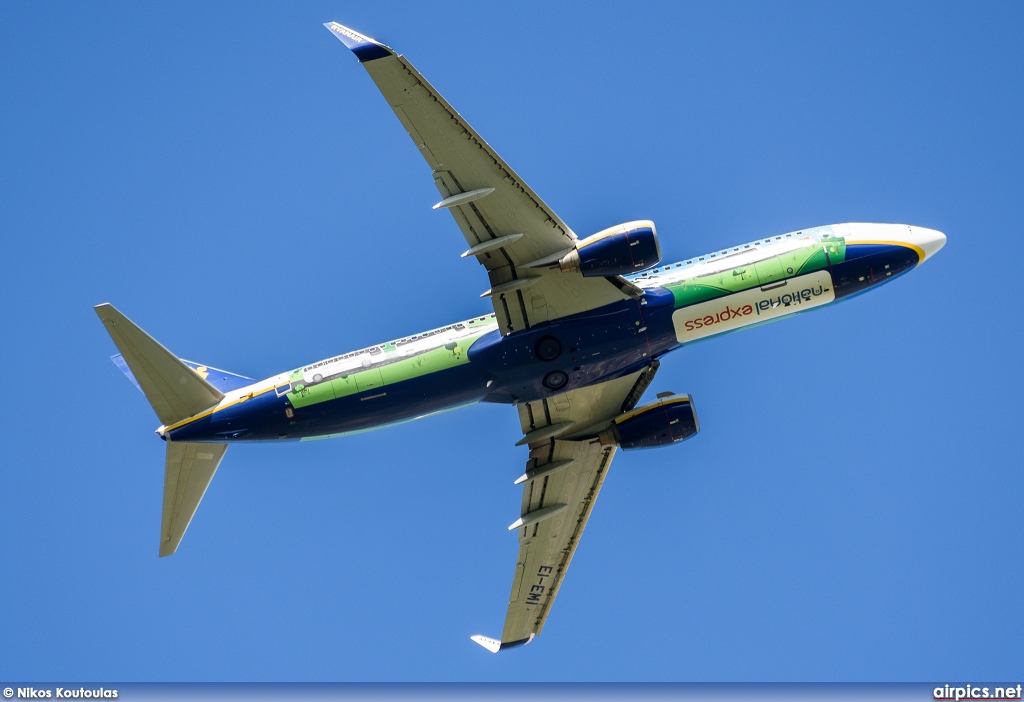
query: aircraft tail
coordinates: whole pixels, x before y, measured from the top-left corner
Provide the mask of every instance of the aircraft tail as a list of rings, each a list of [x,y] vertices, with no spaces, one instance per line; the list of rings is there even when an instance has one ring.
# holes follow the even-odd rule
[[[162,423],[170,425],[198,414],[218,404],[224,395],[197,371],[175,356],[109,304],[100,304],[95,310],[121,354],[113,360],[144,393]],[[159,555],[166,556],[175,552],[227,449],[227,444],[167,442],[162,523]]]

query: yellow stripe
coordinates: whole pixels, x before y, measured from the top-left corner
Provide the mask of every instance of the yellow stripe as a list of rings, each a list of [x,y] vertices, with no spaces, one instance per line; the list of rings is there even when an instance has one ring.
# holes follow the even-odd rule
[[[925,251],[920,247],[905,241],[873,240],[854,240],[846,239],[847,245],[867,244],[884,245],[895,245],[910,248],[916,252],[919,258],[919,263],[924,261],[926,257]]]
[[[581,248],[614,235],[623,234],[634,229],[644,227],[635,226],[631,227],[626,225],[635,225],[642,224],[653,228],[653,224],[648,220],[636,220],[629,222],[614,226],[590,236],[577,244],[577,249]]]
[[[225,405],[218,405],[193,416],[164,428],[166,432],[172,431],[176,429],[196,421],[217,412],[241,403],[275,389],[284,385],[267,387],[261,390],[251,392]]]
[[[692,398],[688,395],[668,397],[661,400],[659,406],[684,402],[690,403]],[[615,420],[616,424],[620,423],[653,408],[650,406],[646,406],[635,410]]]
[[[615,228],[611,231],[606,233],[598,233],[578,243],[577,249],[581,249],[596,242],[612,236],[625,233],[626,230]]]

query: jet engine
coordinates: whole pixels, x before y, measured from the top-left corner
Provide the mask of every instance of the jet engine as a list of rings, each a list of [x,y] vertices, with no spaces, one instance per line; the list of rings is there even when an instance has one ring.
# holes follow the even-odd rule
[[[670,393],[662,393],[657,402],[624,414],[615,420],[613,424],[599,435],[600,441],[605,444],[616,444],[625,449],[651,448],[664,446],[682,441],[698,433],[699,426],[691,398],[687,395],[674,395]]]
[[[586,277],[599,277],[629,274],[651,268],[660,262],[661,254],[655,226],[651,220],[639,220],[614,226],[593,235],[578,243],[576,247],[557,262],[564,272],[579,272]]]

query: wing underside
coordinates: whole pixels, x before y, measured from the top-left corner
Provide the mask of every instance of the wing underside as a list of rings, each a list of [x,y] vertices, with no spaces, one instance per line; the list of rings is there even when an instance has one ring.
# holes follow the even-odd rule
[[[616,449],[612,446],[604,446],[595,439],[586,441],[554,440],[531,451],[530,462],[538,472],[552,465],[559,466],[552,472],[524,482],[521,525],[517,528],[520,544],[502,638],[503,648],[526,642],[541,632],[597,498]],[[543,518],[544,510],[550,510],[551,517]],[[541,521],[530,522],[540,515]]]
[[[602,444],[596,437],[617,416],[632,409],[653,378],[659,364],[655,362],[643,370],[612,380],[518,406],[521,424],[530,451],[524,474],[515,482],[523,487],[520,518],[508,528],[517,532],[520,545],[501,641],[480,637],[473,639],[490,650],[495,651],[527,643],[542,630],[590,516],[616,451],[616,446]]]
[[[483,295],[491,298],[502,335],[549,321],[603,307],[639,294],[622,278],[587,277],[558,261],[577,247],[577,236],[467,123],[407,60],[385,45],[332,21],[324,26],[356,54],[431,169],[441,200],[434,209],[449,209],[470,247],[462,257],[475,257],[486,268],[491,286]],[[523,488],[520,518],[508,528],[517,532],[520,544],[502,639],[477,636],[473,639],[493,652],[525,643],[541,632],[592,511],[617,447],[600,441],[599,434],[619,415],[633,408],[658,367],[655,360],[646,368],[625,376],[517,406],[524,437],[518,444],[530,446],[526,472],[515,482]]]
[[[529,187],[405,58],[378,42],[334,22],[324,25],[356,54],[432,170],[433,179],[442,199],[434,209],[449,209],[469,245],[466,256],[476,257],[488,272],[491,287],[484,293],[491,298],[501,331],[504,335],[545,322],[610,304],[629,297],[619,286],[604,278],[585,278],[577,272],[562,272],[557,265],[558,258],[575,248],[577,236],[559,216]]]

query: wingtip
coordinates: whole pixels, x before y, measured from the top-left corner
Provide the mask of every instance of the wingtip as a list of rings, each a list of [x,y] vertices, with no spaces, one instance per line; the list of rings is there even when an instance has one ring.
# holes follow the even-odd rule
[[[471,640],[483,647],[492,653],[497,653],[501,648],[501,642],[495,639],[481,635],[470,636]]]
[[[505,643],[499,640],[480,635],[474,635],[469,638],[492,653],[497,653],[502,650],[523,646],[532,642],[536,635],[531,633],[527,638]]]
[[[365,62],[394,55],[394,51],[385,45],[348,27],[335,22],[327,22],[323,25],[349,49],[356,55],[360,62]]]

